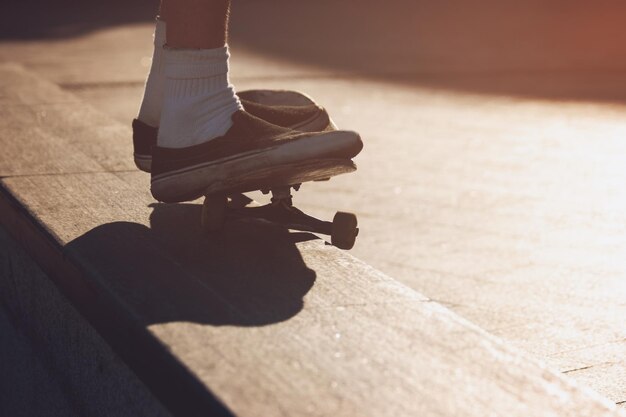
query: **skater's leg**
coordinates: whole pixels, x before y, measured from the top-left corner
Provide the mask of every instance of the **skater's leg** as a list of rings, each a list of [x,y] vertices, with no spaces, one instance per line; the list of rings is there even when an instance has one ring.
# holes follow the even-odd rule
[[[168,24],[167,45],[172,48],[185,49],[212,49],[226,46],[228,21],[230,5],[230,0],[164,0],[161,12],[165,12],[165,18]]]
[[[149,126],[157,128],[160,123],[165,81],[165,58],[163,50],[167,38],[170,47],[181,49],[211,49],[225,46],[228,15],[229,1],[225,0],[162,0],[156,22],[154,36],[154,47],[151,67],[147,78],[143,97],[137,119]],[[172,9],[172,22],[166,32],[166,22]]]
[[[159,13],[158,15],[159,19],[166,23],[167,20],[169,4],[172,0],[161,0],[159,9]]]
[[[165,75],[165,61],[163,49],[166,43],[167,25],[170,6],[176,0],[162,0],[156,23],[154,37],[154,48],[151,68],[147,78],[143,97],[137,118],[133,122],[133,132],[134,158],[137,165],[143,171],[150,172],[152,163],[152,149],[157,143],[158,128],[161,123],[161,117],[164,97]],[[332,124],[326,112],[300,93],[284,91],[273,91],[259,94],[255,91],[244,91],[239,95],[243,108],[251,114],[276,125],[306,131],[320,131],[332,128]],[[218,31],[201,29],[194,32],[203,31],[205,35],[196,33],[190,41],[206,39],[208,43],[212,40],[218,44],[222,43],[222,38],[226,36],[226,27],[227,19],[220,18],[206,24],[222,28]],[[178,34],[174,32],[174,43],[184,44],[185,40],[177,41],[176,38],[186,38],[185,27],[181,28],[179,24]],[[223,11],[217,15],[225,16]]]
[[[164,95],[158,137],[158,145],[162,147],[181,148],[200,144],[225,134],[232,125],[231,115],[243,108],[228,78],[229,56],[226,38],[229,4],[229,0],[177,0],[166,5],[167,33],[164,51],[165,63],[165,80]]]

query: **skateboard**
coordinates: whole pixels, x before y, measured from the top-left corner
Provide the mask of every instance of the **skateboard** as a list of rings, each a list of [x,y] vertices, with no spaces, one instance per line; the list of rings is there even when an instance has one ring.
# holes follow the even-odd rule
[[[273,168],[252,178],[240,177],[225,183],[215,184],[205,191],[201,223],[205,233],[213,233],[221,229],[227,221],[239,219],[254,219],[274,223],[290,229],[330,235],[333,246],[348,250],[354,246],[359,231],[355,213],[337,212],[331,222],[320,220],[306,214],[294,206],[292,192],[298,191],[303,183],[314,181],[325,181],[334,176],[355,171],[357,166],[350,160],[320,159],[294,165],[286,165]],[[317,104],[311,97],[301,92],[285,90],[250,90],[245,93],[247,99],[268,105],[306,106]],[[242,193],[258,191],[272,195],[270,204],[260,205]],[[336,130],[335,125],[331,119],[328,130]]]
[[[252,178],[239,177],[224,183],[216,184],[205,191],[201,222],[203,230],[207,233],[213,233],[221,229],[227,221],[239,219],[255,219],[272,223],[291,229],[330,235],[332,244],[341,249],[350,250],[354,245],[359,231],[355,213],[337,212],[332,222],[320,220],[306,214],[293,206],[292,191],[298,191],[303,183],[311,181],[324,181],[334,176],[355,171],[357,166],[349,159],[316,159],[295,165],[285,165],[273,168]],[[271,203],[261,206],[241,193],[259,191],[265,194],[271,193]]]

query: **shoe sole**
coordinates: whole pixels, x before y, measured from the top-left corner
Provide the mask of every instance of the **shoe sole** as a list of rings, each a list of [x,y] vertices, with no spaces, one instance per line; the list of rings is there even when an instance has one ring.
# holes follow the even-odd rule
[[[299,169],[299,164],[304,164],[312,160],[326,159],[348,160],[357,155],[363,147],[360,137],[355,132],[339,131],[324,133],[324,139],[320,140],[320,135],[307,136],[285,144],[191,166],[183,169],[154,176],[151,183],[151,192],[155,199],[164,202],[178,202],[194,200],[204,195],[227,189],[240,179],[244,179],[247,184],[253,183],[255,178],[259,180],[268,178],[268,173],[275,171],[283,172],[290,170],[296,175]],[[311,181],[327,178],[338,174],[330,172],[306,180]],[[258,186],[252,190],[262,188]]]

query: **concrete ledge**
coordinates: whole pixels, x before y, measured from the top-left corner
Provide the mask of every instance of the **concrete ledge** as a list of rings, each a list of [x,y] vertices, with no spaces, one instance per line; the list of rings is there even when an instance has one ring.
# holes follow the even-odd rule
[[[130,131],[78,101],[75,97],[13,65],[0,66],[0,143],[5,150],[0,157],[0,216],[5,227],[35,260],[66,297],[155,396],[175,415],[412,416],[416,415],[601,416],[618,415],[614,405],[508,347],[471,324],[347,254],[306,233],[294,233],[255,222],[231,223],[222,234],[208,240],[198,232],[199,204],[155,204],[148,193],[148,176],[131,169]]]

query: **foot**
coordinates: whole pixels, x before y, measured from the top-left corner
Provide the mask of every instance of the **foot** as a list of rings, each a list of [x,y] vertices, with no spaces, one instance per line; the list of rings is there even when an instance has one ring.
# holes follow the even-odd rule
[[[245,176],[251,178],[262,176],[269,170],[278,169],[282,166],[299,164],[314,159],[328,159],[349,160],[358,154],[363,147],[358,133],[347,131],[337,131],[310,133],[303,133],[271,124],[247,112],[237,110],[232,117],[232,126],[225,135],[201,144],[183,148],[173,148],[153,147],[153,155],[151,189],[153,195],[157,200],[165,202],[177,202],[193,200],[205,194],[206,190],[233,178]]]
[[[245,111],[257,117],[275,125],[304,132],[311,132],[335,130],[335,126],[324,109],[317,106],[313,100],[301,93],[290,91],[256,90],[249,90],[238,94]],[[144,172],[150,172],[152,161],[152,149],[157,143],[158,127],[151,126],[138,119],[134,119],[132,124],[133,132],[134,158],[136,166]]]

